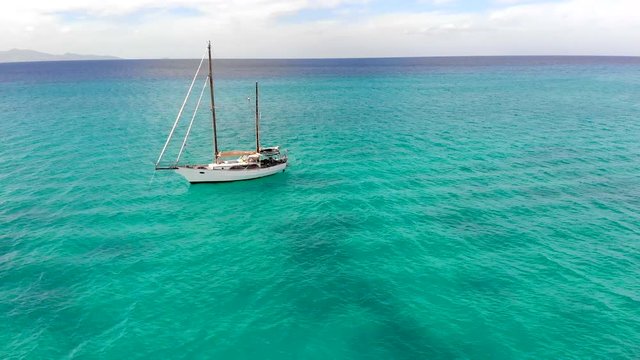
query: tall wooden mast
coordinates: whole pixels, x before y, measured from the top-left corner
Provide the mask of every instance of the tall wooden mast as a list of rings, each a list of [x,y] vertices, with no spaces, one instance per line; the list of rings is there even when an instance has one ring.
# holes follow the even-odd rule
[[[213,152],[214,150],[213,159],[214,163],[218,163],[218,147],[217,140],[216,117],[215,105],[214,94],[214,89],[212,68],[211,47],[211,43],[209,40],[208,45],[208,52],[209,76],[209,81],[211,104],[212,119],[213,133]]]
[[[256,152],[259,153],[260,151],[259,130],[259,120],[260,116],[259,109],[259,99],[258,82],[256,82],[256,89],[255,87],[256,95],[256,99],[255,104],[256,110],[255,108],[256,124],[255,122],[256,130]]]

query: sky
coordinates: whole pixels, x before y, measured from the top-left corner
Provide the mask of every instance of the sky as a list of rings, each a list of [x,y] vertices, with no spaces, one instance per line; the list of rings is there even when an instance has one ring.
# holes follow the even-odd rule
[[[218,58],[298,58],[498,55],[619,55],[640,56],[640,0],[324,0],[13,0],[3,2],[0,13],[0,50],[29,49],[58,54],[69,52],[84,54],[111,55],[126,58],[201,58],[207,39],[213,42],[214,56]]]

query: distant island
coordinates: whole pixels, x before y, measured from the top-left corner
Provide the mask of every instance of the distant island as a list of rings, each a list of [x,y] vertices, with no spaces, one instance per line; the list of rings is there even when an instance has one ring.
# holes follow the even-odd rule
[[[13,62],[45,61],[59,61],[82,60],[109,60],[118,59],[120,58],[112,56],[90,55],[67,53],[60,55],[51,54],[25,49],[12,49],[7,51],[0,51],[0,63]]]

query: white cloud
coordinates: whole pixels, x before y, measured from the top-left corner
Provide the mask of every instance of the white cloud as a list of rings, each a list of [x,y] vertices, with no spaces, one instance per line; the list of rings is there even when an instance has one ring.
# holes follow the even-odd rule
[[[214,40],[216,57],[328,57],[529,54],[605,54],[640,55],[640,20],[640,2],[633,0],[570,0],[545,3],[518,3],[496,5],[496,9],[477,12],[433,12],[411,13],[400,10],[383,14],[366,16],[349,16],[343,5],[366,5],[367,0],[171,0],[160,3],[155,0],[102,1],[70,0],[26,0],[4,5],[0,17],[0,48],[27,48],[56,53],[68,52],[106,54],[135,58],[174,57],[199,57],[205,40]],[[282,22],[283,16],[314,9],[334,9],[343,16],[314,21]],[[190,9],[194,12],[187,16],[174,9]],[[501,2],[518,0],[494,0]]]

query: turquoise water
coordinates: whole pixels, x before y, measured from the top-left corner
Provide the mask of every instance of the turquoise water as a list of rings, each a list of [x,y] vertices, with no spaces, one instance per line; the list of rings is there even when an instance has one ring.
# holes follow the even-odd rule
[[[289,150],[290,166],[285,173],[255,181],[191,186],[174,172],[153,173],[153,167],[197,63],[192,61],[136,61],[0,64],[0,358],[270,358],[525,359],[640,358],[640,60],[607,58],[444,58],[420,59],[219,62],[217,83],[221,150],[250,147],[254,136],[250,103],[254,79],[261,82],[263,145],[279,145]],[[209,118],[205,110],[199,115],[185,160],[206,161],[211,153]],[[179,143],[171,144],[174,157]]]

